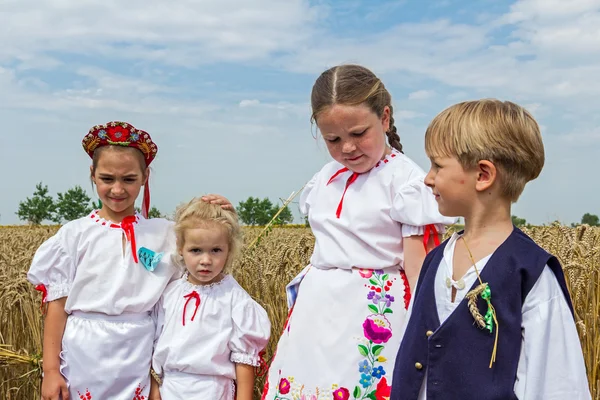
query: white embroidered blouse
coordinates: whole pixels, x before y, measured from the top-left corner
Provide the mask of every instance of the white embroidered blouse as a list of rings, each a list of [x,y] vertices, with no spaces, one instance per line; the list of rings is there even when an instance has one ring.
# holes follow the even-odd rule
[[[260,353],[267,345],[270,335],[271,325],[266,312],[237,282],[231,275],[227,275],[218,283],[210,285],[194,285],[187,281],[187,274],[168,285],[156,308],[157,332],[153,360],[153,368],[159,375],[165,372],[179,372],[209,376],[217,376],[235,379],[235,364],[240,363],[255,366],[260,365]]]
[[[52,301],[67,296],[65,310],[68,314],[74,311],[103,313],[109,315],[120,315],[126,313],[150,313],[170,281],[181,276],[181,271],[170,263],[170,254],[175,248],[175,237],[171,222],[162,218],[146,219],[138,214],[131,225],[134,232],[136,253],[140,247],[145,247],[157,253],[164,252],[164,256],[153,272],[146,269],[141,262],[136,263],[133,256],[133,243],[123,226],[101,219],[95,210],[88,216],[66,223],[56,234],[45,241],[35,253],[27,278],[33,285],[43,285],[47,292],[47,301]],[[123,247],[123,237],[129,238]]]
[[[438,211],[437,203],[430,188],[424,184],[425,172],[412,160],[395,149],[367,173],[358,175],[354,181],[348,184],[352,171],[339,172],[344,166],[335,161],[328,163],[309,181],[300,197],[300,207],[302,212],[308,215],[310,225],[316,240],[314,251],[311,260],[311,265],[320,268],[335,268],[350,269],[354,267],[370,269],[379,269],[398,265],[403,266],[403,237],[424,234],[426,225],[433,225],[439,233],[444,233],[444,226],[455,223],[456,219],[442,216]],[[339,209],[339,218],[336,214]]]

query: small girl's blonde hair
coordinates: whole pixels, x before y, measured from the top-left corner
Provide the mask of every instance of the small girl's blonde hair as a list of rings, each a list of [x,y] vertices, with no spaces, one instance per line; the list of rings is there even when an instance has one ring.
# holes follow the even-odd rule
[[[229,251],[226,263],[223,272],[227,273],[231,270],[231,266],[240,254],[243,242],[241,229],[236,212],[232,210],[225,210],[219,205],[211,204],[198,198],[194,198],[189,202],[178,206],[175,212],[175,224],[176,244],[179,255],[182,251],[185,242],[184,235],[186,230],[195,228],[212,229],[223,227],[227,231]],[[174,260],[179,266],[184,267],[182,257],[178,256]]]

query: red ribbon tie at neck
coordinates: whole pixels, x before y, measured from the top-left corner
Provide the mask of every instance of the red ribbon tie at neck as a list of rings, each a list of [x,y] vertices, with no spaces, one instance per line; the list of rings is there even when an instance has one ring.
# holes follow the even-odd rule
[[[360,174],[354,171],[351,176],[347,180],[344,191],[341,198],[336,211],[336,218],[340,218],[342,210],[344,198],[347,190],[350,185],[355,182]],[[350,170],[346,166],[336,172],[329,180],[327,184],[328,185],[339,175]]]
[[[121,223],[121,227],[125,234],[128,241],[130,241],[131,245],[132,254],[135,262],[138,263],[138,258],[136,244],[135,231],[134,224],[136,221],[136,216],[128,216],[123,219]]]
[[[200,305],[201,303],[200,296],[195,290],[188,294],[183,297],[187,299],[186,300],[183,311],[183,316],[182,323],[184,327],[185,325],[186,318],[185,318],[187,306],[191,299],[195,299],[195,309],[191,319],[191,321],[193,321]]]

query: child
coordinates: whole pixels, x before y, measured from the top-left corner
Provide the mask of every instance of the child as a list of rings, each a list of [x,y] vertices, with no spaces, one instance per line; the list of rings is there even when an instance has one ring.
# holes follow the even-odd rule
[[[103,206],[84,217],[70,222],[61,227],[57,233],[42,244],[35,254],[27,277],[43,294],[43,301],[48,303],[44,329],[43,350],[44,354],[42,392],[42,400],[73,399],[141,399],[149,393],[149,378],[154,332],[154,322],[150,313],[169,281],[180,276],[180,271],[169,263],[167,258],[160,259],[160,253],[168,253],[176,248],[171,222],[160,218],[146,219],[150,200],[148,182],[149,166],[157,154],[157,147],[147,132],[140,130],[125,122],[111,122],[92,127],[82,142],[84,149],[92,159],[91,177]],[[143,201],[143,216],[135,212],[134,205],[142,186],[145,186]],[[207,199],[231,207],[227,200],[219,196],[211,196]],[[154,262],[149,262],[147,255],[155,253]]]
[[[374,398],[389,391],[393,364],[399,343],[397,334],[403,323],[410,296],[410,287],[418,275],[430,236],[434,241],[445,225],[455,220],[439,215],[431,190],[424,185],[425,172],[401,152],[402,148],[395,128],[390,95],[381,81],[369,69],[354,65],[343,65],[326,70],[317,80],[312,91],[312,118],[316,123],[334,160],[326,165],[308,183],[300,198],[300,208],[308,217],[316,242],[310,264],[288,285],[288,303],[290,314],[273,359],[262,399],[323,399]]]
[[[183,277],[169,284],[156,308],[157,320],[157,336],[153,359],[153,375],[151,399],[196,399],[233,400],[235,391],[237,400],[252,400],[254,379],[254,368],[260,365],[262,351],[268,343],[271,327],[266,311],[252,299],[228,272],[236,258],[242,245],[240,229],[235,211],[227,211],[195,198],[186,205],[179,207],[176,213],[175,230],[177,238],[177,263],[185,266],[187,271]],[[160,396],[158,388],[160,382]]]
[[[483,400],[534,399],[590,399],[582,353],[574,321],[572,306],[561,266],[556,258],[548,253],[512,224],[511,203],[517,200],[526,183],[540,175],[544,162],[544,149],[538,125],[528,112],[516,104],[494,100],[481,100],[457,104],[440,113],[428,127],[425,140],[426,151],[431,160],[431,168],[425,180],[434,193],[441,213],[447,216],[462,216],[465,220],[465,230],[455,234],[427,256],[420,274],[410,317],[396,361],[391,400],[479,399]]]

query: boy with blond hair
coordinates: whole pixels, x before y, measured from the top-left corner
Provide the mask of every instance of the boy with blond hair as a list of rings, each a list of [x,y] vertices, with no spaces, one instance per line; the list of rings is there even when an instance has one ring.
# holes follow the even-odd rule
[[[425,147],[432,166],[424,182],[433,189],[441,215],[465,218],[465,228],[428,254],[421,270],[408,321],[396,360],[391,395],[391,400],[453,400],[564,399],[575,400],[591,398],[580,344],[575,325],[572,305],[561,266],[556,258],[541,248],[511,222],[511,204],[517,200],[528,182],[538,177],[544,165],[544,149],[538,124],[526,110],[513,103],[488,99],[455,104],[437,115],[426,130]]]

